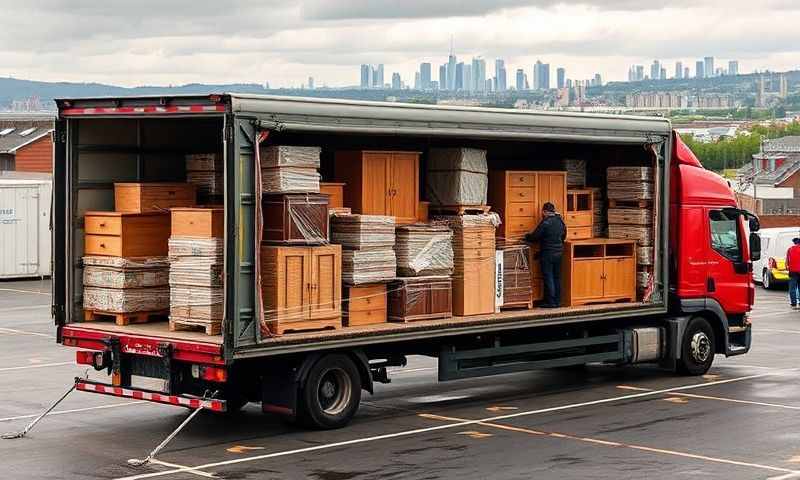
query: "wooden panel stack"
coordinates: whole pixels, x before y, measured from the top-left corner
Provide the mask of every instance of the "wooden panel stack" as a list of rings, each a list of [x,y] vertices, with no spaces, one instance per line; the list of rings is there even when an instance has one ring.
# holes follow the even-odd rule
[[[487,202],[488,176],[488,168],[485,150],[468,148],[433,148],[428,151],[426,178],[426,197],[435,211],[443,208],[484,206]]]
[[[608,225],[606,204],[604,192],[602,188],[596,188],[591,188],[593,200],[593,237],[606,237]]]
[[[199,204],[222,204],[224,193],[224,168],[221,155],[211,153],[207,154],[191,154],[185,156],[186,172],[186,176],[187,182],[195,185],[197,190],[198,200]]]
[[[654,197],[655,193],[654,172],[651,167],[611,167],[607,169],[609,206],[608,215],[608,238],[619,238],[637,241],[637,275],[640,298],[646,297],[646,291],[651,283],[654,263],[654,241],[655,235],[654,212]]]
[[[222,208],[177,208],[172,210],[172,234],[169,240],[170,267],[169,272],[170,296],[170,330],[200,329],[209,335],[220,335],[224,311],[224,262],[223,258],[224,244],[224,212]]]
[[[320,177],[319,172],[321,147],[316,147],[273,145],[261,148],[260,153],[262,184],[262,192],[273,193],[292,193],[299,192],[320,193]]]
[[[395,235],[395,223],[393,217],[372,215],[336,215],[332,217],[331,242],[342,246],[342,281],[349,285],[360,285],[391,280],[396,276]]]
[[[498,278],[502,275],[502,290],[503,300],[500,309],[521,308],[532,308],[533,294],[532,276],[529,261],[529,246],[524,244],[507,244],[503,242],[497,242],[497,249],[502,254],[502,271],[497,273]]]
[[[396,227],[396,242],[395,249],[397,257],[397,271],[400,276],[450,276],[453,272],[454,261],[453,252],[453,234],[447,225],[435,224],[416,224],[414,225],[404,225]]]
[[[492,313],[495,311],[495,241],[497,218],[496,214],[478,215],[442,216],[435,219],[446,222],[453,231],[453,255],[454,261],[453,284],[453,315],[464,316]]]
[[[566,159],[563,161],[564,165],[564,169],[567,173],[567,187],[575,189],[582,189],[586,187],[587,165],[585,160],[571,159]]]

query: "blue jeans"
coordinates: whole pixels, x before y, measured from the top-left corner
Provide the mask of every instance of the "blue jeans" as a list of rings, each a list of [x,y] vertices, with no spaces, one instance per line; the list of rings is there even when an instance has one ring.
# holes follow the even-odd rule
[[[542,252],[540,262],[544,286],[544,296],[543,303],[546,305],[560,306],[561,272],[562,253],[555,254]]]
[[[791,272],[789,275],[789,294],[791,306],[794,306],[798,304],[798,299],[800,299],[800,273]]]

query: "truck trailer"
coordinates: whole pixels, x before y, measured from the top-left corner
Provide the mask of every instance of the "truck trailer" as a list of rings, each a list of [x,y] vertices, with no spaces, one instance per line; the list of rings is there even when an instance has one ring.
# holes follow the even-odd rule
[[[758,220],[738,207],[733,191],[723,178],[705,169],[664,118],[298,98],[230,93],[209,95],[59,99],[55,133],[53,233],[54,258],[52,314],[57,328],[57,343],[77,349],[77,362],[108,373],[104,381],[75,378],[76,390],[222,412],[234,412],[249,402],[260,403],[262,409],[314,428],[342,428],[356,414],[363,390],[372,393],[376,383],[389,383],[388,367],[404,366],[408,355],[437,357],[439,381],[594,363],[620,364],[655,363],[683,374],[701,375],[711,367],[715,354],[730,356],[747,353],[751,344],[750,311],[754,301],[752,261],[759,259]],[[654,170],[653,235],[654,259],[647,294],[629,302],[515,310],[435,320],[273,335],[265,328],[260,276],[275,275],[260,269],[258,230],[262,228],[259,148],[268,145],[320,146],[323,178],[330,175],[331,156],[338,150],[409,150],[424,152],[437,147],[471,147],[487,151],[489,169],[548,170],[557,158],[585,159],[589,173],[613,166],[645,165]],[[209,152],[220,154],[224,168],[224,312],[220,334],[171,330],[166,322],[119,325],[112,322],[87,321],[82,307],[85,211],[114,210],[114,183],[184,181],[184,155]]]

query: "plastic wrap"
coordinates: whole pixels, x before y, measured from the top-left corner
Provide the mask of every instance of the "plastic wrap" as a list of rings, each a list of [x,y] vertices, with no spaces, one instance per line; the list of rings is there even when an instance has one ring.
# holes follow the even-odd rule
[[[613,208],[608,210],[608,223],[611,224],[634,225],[653,225],[654,218],[652,209],[640,208],[642,209],[630,208]]]
[[[320,166],[321,147],[305,146],[272,145],[270,146],[262,147],[260,151],[261,169],[280,167],[308,167],[317,170]]]
[[[222,320],[224,312],[224,289],[219,287],[177,286],[170,287],[168,298],[170,311],[170,318],[175,317],[179,319]]]
[[[502,264],[502,284],[503,288],[502,305],[521,304],[529,304],[532,297],[532,279],[528,261],[529,255],[529,246],[524,244],[501,244],[496,248],[502,252],[503,261]]]
[[[261,172],[262,174],[262,188],[264,193],[287,193],[298,192],[319,193],[320,175],[315,167],[278,167],[276,168],[263,168]]]
[[[397,259],[397,271],[400,276],[416,276],[449,275],[453,273],[453,248],[452,244],[453,234],[449,227],[445,225],[428,224],[398,226],[396,230],[396,243],[395,248]]]
[[[173,263],[170,268],[168,278],[170,287],[179,285],[190,286],[222,287],[224,270],[222,263],[214,262],[205,262],[203,257],[198,257],[197,261],[184,259]]]
[[[217,259],[221,262],[223,257],[224,249],[224,238],[218,238],[180,237],[169,237],[168,244],[169,259],[171,263],[176,261],[183,257],[213,257]]]
[[[396,277],[396,257],[395,252],[391,247],[387,248],[384,247],[365,250],[342,250],[342,282],[351,285],[359,285],[380,282],[390,280]]]
[[[637,289],[642,290],[647,289],[651,282],[652,277],[652,273],[644,271],[640,271],[636,273],[637,281]]]
[[[89,286],[111,288],[133,288],[163,286],[168,284],[168,273],[169,265],[167,257],[133,257],[129,258],[105,256],[87,256],[82,258],[84,266],[83,279],[84,286]]]
[[[637,264],[644,266],[649,266],[654,264],[654,247],[637,247]]]
[[[197,188],[197,193],[202,196],[218,196],[224,194],[224,184],[222,171],[187,171],[186,174],[187,182],[194,184]]]
[[[651,200],[653,199],[654,191],[654,185],[650,183],[624,182],[608,182],[608,198],[613,200],[628,201]]]
[[[204,154],[190,154],[185,156],[186,168],[187,171],[217,171],[221,172],[223,168],[222,159],[219,155],[212,153],[206,153]]]
[[[426,184],[426,196],[433,206],[480,205],[485,205],[487,201],[488,181],[488,168],[485,150],[466,148],[434,148],[429,151],[427,163]]]
[[[366,215],[334,215],[331,219],[331,243],[340,244],[345,249],[393,248],[395,244],[395,218],[390,216]]]
[[[93,287],[86,286],[83,290],[83,308],[91,311],[114,313],[127,313],[159,311],[168,309],[170,305],[170,288],[166,286],[139,288],[128,288],[124,289]]]
[[[387,291],[388,315],[389,321],[402,322],[450,318],[452,314],[452,286],[451,279],[446,276],[430,276],[426,277],[399,278],[391,283]]]
[[[263,241],[268,242],[276,242],[282,244],[318,245],[328,243],[329,215],[328,208],[329,196],[324,194],[306,193],[279,193],[262,195],[262,207],[264,222]]]
[[[643,183],[641,182],[652,183],[654,180],[654,171],[652,167],[609,167],[607,170],[607,182],[626,182]]]
[[[432,221],[438,223],[445,223],[453,229],[463,228],[465,226],[491,226],[496,229],[502,222],[500,216],[495,211],[483,214],[457,215],[436,215],[432,217]]]
[[[586,184],[586,177],[587,165],[585,160],[569,159],[565,159],[563,168],[567,173],[567,186],[570,188],[583,188]]]
[[[635,240],[637,241],[639,246],[652,246],[652,228],[648,226],[622,225],[609,224],[608,229],[608,238]]]

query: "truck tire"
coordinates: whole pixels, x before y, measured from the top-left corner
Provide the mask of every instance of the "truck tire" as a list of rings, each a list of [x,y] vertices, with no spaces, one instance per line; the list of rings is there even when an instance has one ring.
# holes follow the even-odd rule
[[[349,423],[359,407],[362,387],[359,372],[350,357],[342,354],[329,354],[319,359],[310,369],[300,392],[298,406],[298,421],[309,428],[326,429],[334,429],[343,427]]]
[[[773,289],[774,281],[771,274],[768,270],[765,269],[762,273],[762,286],[765,290],[769,290]]]
[[[715,339],[713,329],[708,320],[702,317],[694,317],[689,321],[681,341],[681,357],[678,361],[677,368],[680,374],[696,376],[705,374],[710,368],[713,362],[715,353]]]

